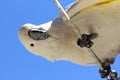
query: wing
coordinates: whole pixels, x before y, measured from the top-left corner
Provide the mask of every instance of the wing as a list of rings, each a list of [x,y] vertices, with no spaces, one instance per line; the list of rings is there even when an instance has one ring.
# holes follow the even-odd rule
[[[72,6],[73,7],[68,10],[68,15],[71,17],[78,13],[82,10],[86,8],[90,7],[97,4],[108,3],[106,2],[114,1],[112,0],[76,0],[76,3]]]

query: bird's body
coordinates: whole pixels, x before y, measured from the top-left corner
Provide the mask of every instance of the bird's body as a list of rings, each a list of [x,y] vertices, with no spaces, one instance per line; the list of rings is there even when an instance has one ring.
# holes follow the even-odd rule
[[[87,0],[77,0],[77,2],[72,5],[67,11],[67,12],[71,19],[70,21],[67,21],[64,16],[60,13],[52,22],[48,23],[43,26],[39,25],[40,28],[36,28],[36,26],[34,25],[24,25],[19,32],[19,36],[21,41],[26,48],[31,52],[37,55],[39,55],[46,58],[51,61],[58,60],[65,60],[73,62],[78,64],[85,65],[92,65],[97,64],[95,60],[91,54],[91,51],[87,48],[81,48],[81,47],[77,45],[77,39],[80,38],[81,34],[87,34],[94,33],[94,32],[99,34],[99,37],[93,40],[94,44],[92,48],[95,52],[96,54],[102,62],[105,62],[106,60],[113,61],[118,54],[120,50],[120,36],[119,38],[120,30],[120,0],[88,0],[88,3]],[[47,39],[43,40],[35,40],[31,38],[28,34],[28,32],[30,29],[45,29],[48,33],[51,36]],[[45,25],[48,26],[44,28]],[[31,45],[32,43],[32,47]]]

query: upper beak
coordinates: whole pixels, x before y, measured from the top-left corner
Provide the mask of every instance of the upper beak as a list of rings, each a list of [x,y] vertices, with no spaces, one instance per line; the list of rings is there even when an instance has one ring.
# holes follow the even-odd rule
[[[41,29],[30,29],[28,33],[28,34],[32,39],[37,40],[44,40],[48,38],[49,36],[49,35],[45,30]]]

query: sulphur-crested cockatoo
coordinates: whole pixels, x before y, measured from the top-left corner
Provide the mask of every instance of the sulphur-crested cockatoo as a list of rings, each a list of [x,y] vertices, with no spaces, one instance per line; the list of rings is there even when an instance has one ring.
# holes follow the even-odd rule
[[[85,65],[94,65],[98,63],[96,61],[91,54],[91,51],[87,48],[78,46],[77,43],[78,38],[80,38],[81,34],[86,34],[97,33],[100,35],[95,39],[93,40],[94,44],[92,47],[92,48],[96,54],[103,63],[107,60],[108,62],[112,63],[120,51],[120,36],[119,38],[120,32],[120,0],[76,0],[76,2],[66,8],[66,12],[70,18],[70,21],[67,20],[65,16],[61,13],[57,15],[57,16],[54,20],[47,23],[41,25],[27,24],[23,25],[19,32],[19,36],[20,40],[27,50],[36,55],[44,57],[49,60],[51,61],[60,60],[64,60],[73,62],[78,64]]]

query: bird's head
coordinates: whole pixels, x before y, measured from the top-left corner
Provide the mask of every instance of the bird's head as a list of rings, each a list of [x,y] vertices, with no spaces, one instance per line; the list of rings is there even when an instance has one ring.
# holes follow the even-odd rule
[[[19,32],[19,38],[22,43],[27,50],[37,55],[39,55],[41,53],[46,53],[47,47],[48,49],[51,43],[50,44],[51,40],[51,36],[46,32],[49,31],[50,26],[51,28],[52,21],[49,22],[38,26],[36,26],[32,24],[27,24],[23,25]]]

